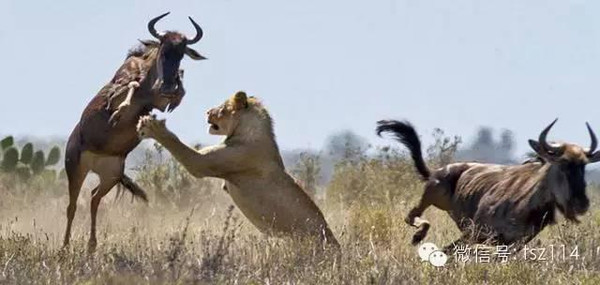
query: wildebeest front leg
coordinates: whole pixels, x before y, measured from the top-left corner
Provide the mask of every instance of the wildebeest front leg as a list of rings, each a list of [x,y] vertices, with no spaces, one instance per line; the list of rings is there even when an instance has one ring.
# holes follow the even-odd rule
[[[100,179],[100,183],[92,194],[91,204],[90,206],[91,222],[90,237],[88,245],[88,251],[92,253],[95,249],[97,244],[96,233],[96,221],[98,208],[102,198],[120,181],[123,174],[124,166],[124,158],[113,156],[105,157],[94,158],[92,170],[97,173]]]
[[[126,97],[122,103],[118,106],[116,111],[112,114],[109,120],[109,124],[116,125],[127,108],[131,105],[131,101],[136,88],[137,88],[141,85],[137,82],[133,81],[128,84],[128,92]]]

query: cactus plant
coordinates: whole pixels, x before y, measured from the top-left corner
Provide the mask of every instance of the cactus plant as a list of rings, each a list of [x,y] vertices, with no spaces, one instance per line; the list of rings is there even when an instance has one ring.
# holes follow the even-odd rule
[[[16,169],[19,158],[18,150],[14,147],[10,147],[4,151],[3,157],[1,165],[3,171],[7,172],[11,172],[15,170]]]
[[[3,151],[13,146],[14,142],[14,138],[12,136],[8,136],[6,137],[0,141],[0,149]]]
[[[20,161],[25,164],[29,164],[31,162],[33,155],[33,147],[32,143],[26,143],[21,150],[21,156]]]
[[[45,162],[45,166],[50,166],[54,165],[58,163],[60,158],[60,149],[56,146],[51,149]]]
[[[28,179],[34,175],[40,175],[45,178],[52,178],[52,180],[56,179],[57,173],[54,169],[47,168],[57,164],[60,159],[60,149],[56,146],[52,148],[46,157],[42,150],[34,151],[34,146],[30,143],[26,143],[21,149],[20,156],[18,150],[14,145],[14,139],[12,135],[0,140],[0,171],[14,173],[21,178],[25,180]]]
[[[30,169],[28,166],[20,165],[14,171],[14,172],[17,176],[23,180],[27,180],[31,178],[32,176],[32,174]]]
[[[43,151],[39,150],[41,151],[36,151],[33,156],[30,166],[31,169],[34,174],[39,174],[43,171],[45,166],[44,155]]]

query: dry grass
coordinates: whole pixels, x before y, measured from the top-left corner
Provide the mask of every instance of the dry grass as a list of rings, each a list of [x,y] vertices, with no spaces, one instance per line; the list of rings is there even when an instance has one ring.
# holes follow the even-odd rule
[[[97,252],[91,256],[86,253],[89,224],[89,186],[82,191],[75,222],[72,246],[64,251],[61,247],[67,198],[65,180],[51,184],[40,180],[22,183],[9,176],[0,177],[0,284],[46,283],[51,284],[201,284],[210,283],[269,284],[425,284],[429,283],[452,284],[490,283],[509,284],[534,283],[563,284],[600,284],[600,258],[598,248],[600,212],[596,207],[598,188],[589,188],[594,205],[578,226],[563,221],[546,230],[530,244],[539,247],[566,245],[567,249],[578,245],[580,257],[542,261],[511,260],[507,263],[462,263],[452,260],[442,269],[420,261],[414,248],[409,243],[414,230],[403,223],[403,218],[421,193],[421,185],[413,175],[411,166],[397,156],[384,153],[376,159],[363,158],[355,162],[338,165],[335,176],[327,188],[327,199],[319,203],[342,246],[344,258],[336,260],[315,253],[310,245],[298,242],[265,237],[257,232],[235,208],[230,208],[231,201],[216,180],[199,180],[188,177],[169,162],[152,161],[139,178],[151,196],[149,205],[129,201],[129,194],[115,201],[114,192],[104,199],[99,215],[99,243]],[[442,246],[457,238],[459,233],[445,213],[430,208],[425,215],[433,224],[427,240]],[[180,176],[166,175],[170,171]]]

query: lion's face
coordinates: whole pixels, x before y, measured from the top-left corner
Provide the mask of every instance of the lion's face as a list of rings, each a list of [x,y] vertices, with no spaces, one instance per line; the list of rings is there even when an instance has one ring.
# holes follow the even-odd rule
[[[244,92],[238,92],[233,96],[222,104],[207,111],[207,120],[209,124],[209,133],[215,135],[222,135],[226,136],[231,135],[239,120],[240,112],[248,107],[247,97]]]

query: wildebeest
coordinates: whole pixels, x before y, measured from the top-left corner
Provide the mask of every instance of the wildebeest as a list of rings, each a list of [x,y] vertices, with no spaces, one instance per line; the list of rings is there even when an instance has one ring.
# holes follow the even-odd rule
[[[70,135],[66,148],[65,167],[68,179],[69,203],[67,210],[67,223],[64,241],[64,247],[69,244],[72,223],[76,210],[77,201],[83,182],[89,171],[95,172],[99,177],[99,185],[92,191],[91,208],[91,230],[89,242],[89,251],[95,250],[96,244],[96,215],[100,201],[114,186],[120,183],[135,196],[147,201],[145,192],[124,173],[124,163],[127,156],[140,142],[135,128],[140,117],[148,114],[154,109],[172,111],[180,102],[185,92],[182,85],[179,67],[184,54],[196,60],[205,58],[188,46],[197,42],[202,38],[203,32],[199,25],[190,17],[189,18],[196,30],[196,36],[192,39],[188,39],[180,33],[172,31],[157,32],[154,25],[162,18],[170,13],[166,13],[149,21],[148,25],[149,33],[159,41],[148,40],[141,41],[142,45],[129,53],[127,58],[109,83],[104,86],[85,108],[79,121]],[[121,104],[111,104],[112,100]]]
[[[585,166],[600,160],[600,152],[596,152],[597,140],[592,128],[586,123],[591,139],[591,147],[586,149],[571,143],[550,144],[546,140],[547,135],[556,120],[546,127],[539,136],[538,141],[529,140],[530,145],[542,162],[533,161],[520,165],[505,165],[461,162],[453,163],[432,172],[427,166],[422,156],[421,143],[413,126],[408,122],[387,120],[378,122],[377,134],[384,132],[390,133],[409,150],[417,172],[425,182],[425,191],[418,205],[411,210],[405,221],[410,225],[419,229],[413,237],[412,244],[417,244],[425,237],[430,226],[429,222],[420,216],[431,205],[448,212],[463,234],[459,239],[445,248],[446,251],[456,246],[469,242],[507,245],[514,246],[516,250],[537,235],[545,226],[555,223],[556,208],[570,221],[578,222],[577,216],[586,212],[589,206],[589,201],[586,195]]]

